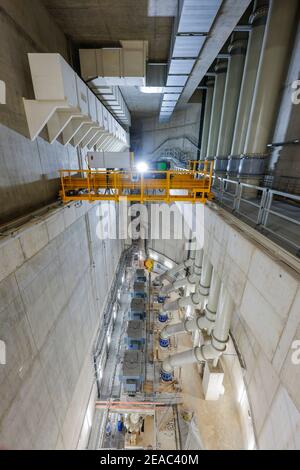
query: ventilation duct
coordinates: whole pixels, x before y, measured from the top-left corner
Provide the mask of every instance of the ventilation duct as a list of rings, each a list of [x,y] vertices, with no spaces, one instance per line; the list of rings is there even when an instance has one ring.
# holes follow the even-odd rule
[[[147,51],[148,45],[147,41],[120,41],[122,47],[118,48],[86,49],[80,49],[79,52],[80,57],[81,73],[84,80],[91,82],[94,88],[101,86],[146,86],[146,71]]]

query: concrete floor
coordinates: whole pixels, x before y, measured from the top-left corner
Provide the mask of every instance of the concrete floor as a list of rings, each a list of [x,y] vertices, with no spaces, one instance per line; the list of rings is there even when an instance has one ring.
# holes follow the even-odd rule
[[[178,381],[182,392],[183,399],[183,403],[179,410],[180,413],[183,409],[188,410],[194,415],[204,449],[211,450],[229,449],[236,450],[246,448],[242,438],[241,424],[239,418],[238,407],[228,375],[225,371],[225,379],[224,383],[225,391],[224,395],[217,401],[205,401],[202,386],[202,382],[197,365],[186,365],[179,370],[175,371],[175,377]],[[192,336],[185,334],[176,336],[176,349],[172,348],[172,352],[163,353],[159,352],[159,357],[162,358],[170,354],[187,350],[192,348]],[[175,311],[171,323],[177,323],[180,319]],[[172,300],[176,298],[172,293]]]

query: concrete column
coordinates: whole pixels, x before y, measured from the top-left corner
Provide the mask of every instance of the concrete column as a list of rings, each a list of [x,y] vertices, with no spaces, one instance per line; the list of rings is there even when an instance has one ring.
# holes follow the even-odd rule
[[[228,158],[231,152],[232,142],[239,99],[247,46],[247,39],[235,39],[230,45],[228,49],[230,56],[229,60],[222,111],[219,135],[218,139],[217,154],[215,161],[215,174],[222,176],[226,176],[228,162]]]
[[[210,78],[207,82],[206,100],[205,109],[202,138],[201,147],[200,160],[202,161],[206,159],[207,155],[208,142],[210,125],[211,119],[212,108],[214,89],[214,80]]]
[[[213,96],[212,108],[210,126],[208,141],[207,154],[207,158],[211,160],[216,156],[216,153],[218,140],[220,125],[224,93],[226,80],[227,66],[227,61],[221,61],[216,65],[215,70],[216,74],[214,91]]]
[[[267,147],[277,114],[276,110],[281,87],[285,72],[293,35],[295,28],[295,23],[298,17],[297,12],[299,4],[298,0],[291,0],[283,2],[282,0],[271,0],[269,16],[266,26],[266,30],[262,48],[253,100],[245,144],[244,155],[241,159],[239,170],[239,176],[251,184],[259,184],[264,172]]]
[[[251,109],[259,62],[268,14],[268,0],[263,1],[267,4],[259,6],[250,17],[249,22],[252,27],[249,38],[241,89],[233,139],[232,146],[227,169],[228,177],[237,177],[240,161],[240,157],[244,150],[245,143]]]

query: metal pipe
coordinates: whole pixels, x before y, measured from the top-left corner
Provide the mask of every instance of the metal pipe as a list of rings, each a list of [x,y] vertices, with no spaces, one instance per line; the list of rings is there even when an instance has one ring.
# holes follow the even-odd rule
[[[250,17],[249,22],[252,27],[249,38],[244,70],[236,119],[233,139],[231,151],[231,156],[239,156],[244,150],[246,136],[254,91],[258,67],[268,13],[268,6],[267,4],[258,8]]]
[[[166,326],[160,333],[160,338],[165,339],[169,338],[170,336],[186,332],[192,332],[198,329],[201,330],[206,329],[210,335],[215,324],[217,309],[219,301],[221,282],[220,278],[215,269],[213,272],[208,302],[204,309],[205,315],[190,319],[185,320],[176,324]],[[165,305],[169,312],[171,308],[177,309],[187,303],[193,306],[199,306],[199,294],[183,298]]]
[[[216,155],[220,124],[224,93],[225,85],[226,81],[227,65],[227,61],[220,61],[215,68],[216,74],[214,91],[213,96],[211,118],[207,149],[207,158],[213,159]]]
[[[221,285],[221,281],[219,276],[215,269],[213,271],[208,301],[204,309],[204,316],[198,318],[198,325],[199,329],[203,329],[207,330],[208,334],[210,334],[215,324],[217,309],[219,300]]]
[[[201,276],[199,287],[199,293],[203,296],[208,296],[211,282],[212,272],[213,267],[207,255],[204,255],[203,260]]]
[[[232,42],[229,47],[230,57],[228,64],[228,68],[225,89],[218,142],[215,163],[215,174],[226,175],[227,171],[228,160],[231,150],[236,116],[239,100],[241,84],[243,74],[247,44],[247,39],[240,39]]]
[[[191,266],[191,274],[184,278],[176,281],[168,285],[163,287],[160,291],[160,295],[162,296],[166,295],[171,292],[175,291],[181,288],[188,286],[196,290],[197,284],[200,280],[201,271],[203,255],[203,250],[193,251],[193,256],[189,259],[193,260],[193,264]]]
[[[166,271],[156,278],[159,282],[163,281],[167,276],[170,276],[171,277],[192,266],[194,262],[194,259],[190,258],[189,259],[171,269]]]
[[[189,306],[191,306],[195,308],[199,308],[201,304],[202,296],[197,292],[188,296],[180,298],[172,302],[166,303],[163,306],[162,311],[164,312],[168,312],[178,310],[179,308],[183,308]]]
[[[187,364],[191,364],[199,362],[204,362],[210,360],[216,360],[225,352],[229,338],[229,334],[231,319],[234,307],[233,301],[226,288],[222,285],[221,292],[220,301],[218,305],[217,317],[216,319],[215,328],[213,329],[211,342],[200,347],[196,347],[190,350],[170,356],[162,363],[162,374],[171,374],[175,368],[180,367]]]
[[[207,156],[207,150],[209,134],[210,123],[211,119],[212,107],[214,88],[214,80],[209,79],[207,82],[206,101],[205,106],[205,110],[203,128],[201,146],[200,160],[205,160]]]
[[[259,184],[261,176],[264,174],[264,161],[270,136],[276,116],[276,108],[284,74],[286,70],[286,64],[295,23],[297,19],[298,0],[289,0],[287,3],[280,0],[271,0],[271,5],[264,38],[262,52],[260,59],[255,88],[254,97],[252,104],[243,157],[240,164],[239,171],[240,177],[246,178],[247,182],[255,184]]]

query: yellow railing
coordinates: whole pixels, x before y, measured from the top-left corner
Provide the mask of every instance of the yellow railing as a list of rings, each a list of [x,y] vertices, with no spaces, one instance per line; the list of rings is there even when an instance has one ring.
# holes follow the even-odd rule
[[[117,202],[125,198],[129,201],[143,202],[150,201],[160,201],[169,203],[177,201],[198,202],[205,203],[206,200],[212,197],[211,189],[213,166],[212,162],[206,162],[202,171],[187,170],[149,171],[144,173],[140,173],[134,170],[125,171],[113,170],[60,170],[61,182],[61,196],[63,201],[66,202],[73,200],[86,200],[90,201],[105,200],[113,200]]]

